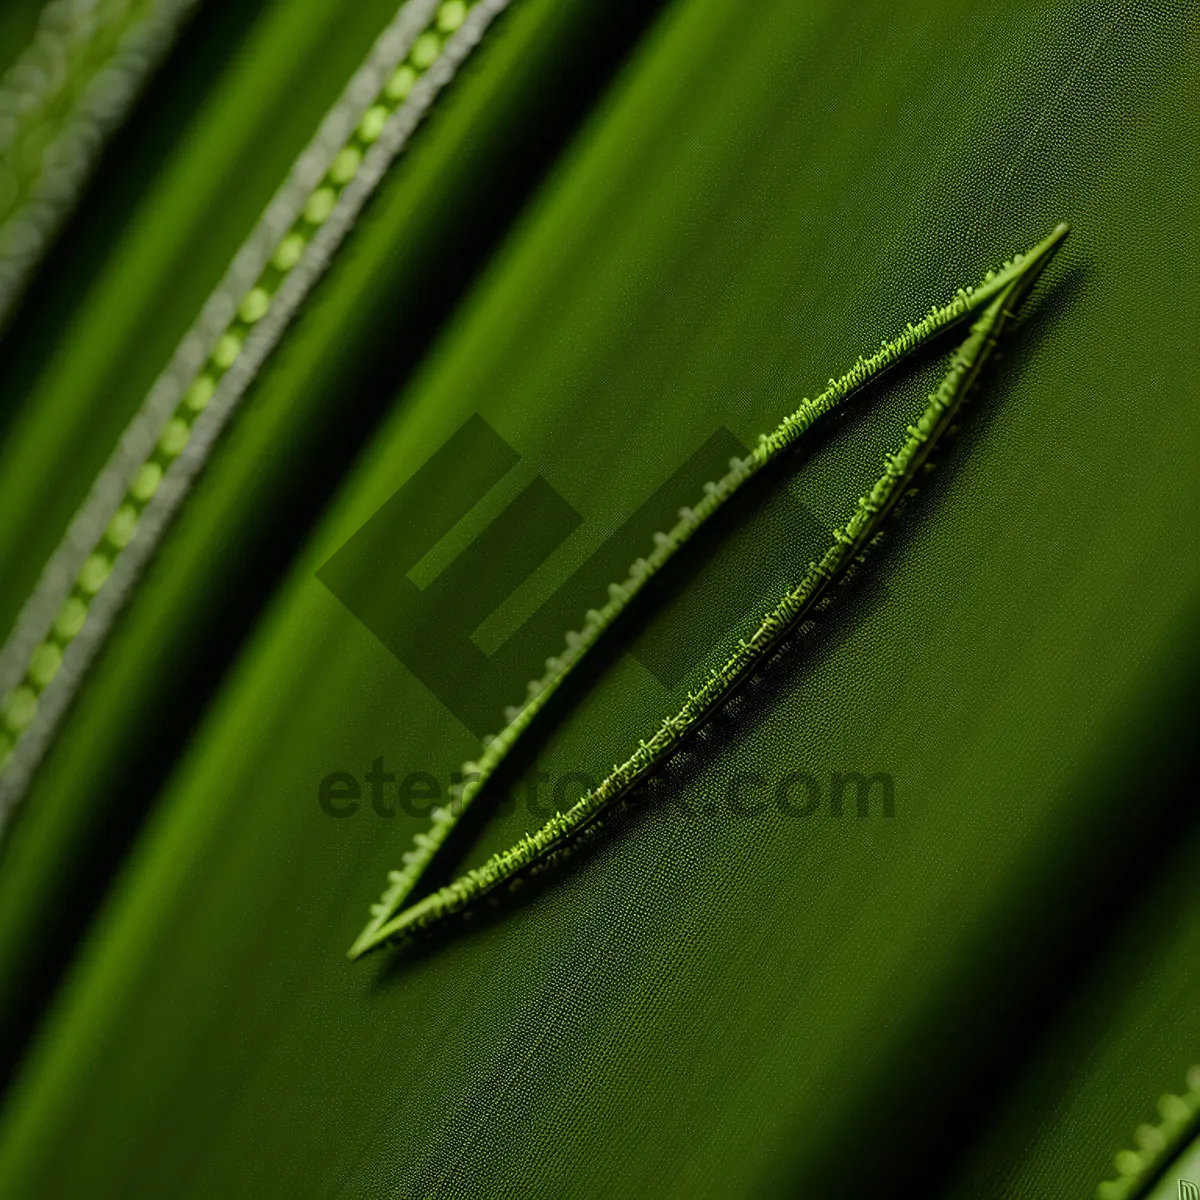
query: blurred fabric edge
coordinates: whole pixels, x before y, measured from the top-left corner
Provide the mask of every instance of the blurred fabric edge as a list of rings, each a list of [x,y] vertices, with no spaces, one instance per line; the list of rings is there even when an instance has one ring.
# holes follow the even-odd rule
[[[198,0],[150,0],[146,4],[79,4],[66,0],[49,0],[40,11],[35,34],[0,75],[0,330],[5,326],[30,276],[81,194],[108,137],[119,127],[148,77],[160,63]]]

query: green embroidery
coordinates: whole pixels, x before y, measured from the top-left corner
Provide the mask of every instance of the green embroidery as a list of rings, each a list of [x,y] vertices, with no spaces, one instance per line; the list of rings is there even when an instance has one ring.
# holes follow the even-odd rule
[[[548,662],[549,676],[531,684],[528,701],[498,736],[490,740],[478,763],[466,763],[462,775],[470,779],[447,806],[434,811],[430,828],[417,835],[401,870],[390,872],[389,886],[348,955],[353,958],[434,925],[502,887],[560,850],[674,756],[812,613],[863,554],[926,463],[1024,299],[1066,235],[1067,227],[1060,224],[1041,244],[990,275],[979,288],[961,290],[948,305],[934,310],[868,358],[862,358],[814,400],[807,399],[726,476],[710,486],[696,508],[683,511],[679,525],[657,538],[654,553],[635,562],[625,583],[611,585],[608,604],[589,613],[582,630],[568,634],[566,651]],[[969,317],[976,317],[941,383],[900,450],[886,461],[884,472],[827,550],[720,669],[603,781],[566,812],[557,814],[536,832],[406,909],[404,904],[460,818],[567,675],[644,586],[708,518],[757,472],[791,448],[818,420],[921,345]]]

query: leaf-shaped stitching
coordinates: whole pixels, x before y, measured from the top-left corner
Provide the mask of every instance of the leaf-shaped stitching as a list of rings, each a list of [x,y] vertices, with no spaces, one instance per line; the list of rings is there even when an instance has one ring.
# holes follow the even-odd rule
[[[812,611],[863,554],[944,433],[1020,305],[1067,233],[1062,224],[1027,255],[1017,257],[975,289],[962,289],[948,306],[937,308],[869,358],[862,358],[815,400],[806,400],[721,480],[707,487],[705,497],[668,534],[659,536],[651,556],[636,561],[626,582],[612,587],[607,605],[590,613],[581,631],[568,635],[566,652],[549,662],[550,675],[529,685],[529,699],[497,737],[490,739],[479,762],[464,764],[463,776],[469,780],[446,806],[434,811],[430,829],[417,835],[401,870],[390,872],[389,886],[348,955],[352,958],[435,924],[499,888],[558,850],[675,755]],[[754,634],[721,668],[621,764],[565,813],[556,814],[541,829],[408,908],[401,909],[460,818],[564,679],[645,584],[750,477],[791,448],[821,417],[935,335],[983,309],[953,357],[947,374],[899,451],[886,461],[884,472],[818,563],[811,563],[800,582],[768,614]]]

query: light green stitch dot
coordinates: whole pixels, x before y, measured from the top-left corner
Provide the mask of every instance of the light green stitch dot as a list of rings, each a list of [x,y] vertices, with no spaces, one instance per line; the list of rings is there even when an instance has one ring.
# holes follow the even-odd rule
[[[325,186],[318,189],[309,197],[304,210],[304,217],[310,224],[319,225],[328,219],[333,210],[336,200],[336,193],[333,188]]]
[[[390,112],[384,105],[375,105],[368,109],[361,119],[358,129],[358,135],[362,141],[369,144],[375,142],[381,134],[386,124]]]
[[[338,153],[334,160],[329,173],[332,180],[339,185],[343,185],[351,180],[360,168],[362,161],[362,154],[358,149],[352,146],[347,146]]]
[[[3,717],[10,731],[19,734],[31,723],[37,712],[38,700],[33,690],[25,685],[9,694],[3,709]]]
[[[293,232],[284,237],[278,246],[272,260],[272,264],[281,271],[289,271],[298,263],[303,255],[306,245],[306,240],[302,234]]]
[[[436,60],[441,51],[442,43],[441,39],[435,32],[427,32],[419,37],[414,44],[409,56],[411,63],[419,70],[425,70]]]
[[[185,394],[184,401],[188,408],[195,412],[200,412],[205,408],[215,392],[216,384],[213,378],[207,374],[202,374],[195,379]]]
[[[385,88],[385,94],[391,101],[398,102],[403,101],[409,94],[417,79],[416,73],[411,66],[405,64],[397,68]]]
[[[1115,1155],[1114,1162],[1116,1168],[1120,1174],[1130,1176],[1138,1174],[1144,1165],[1141,1156],[1131,1150],[1123,1150]]]
[[[87,606],[78,596],[70,596],[64,604],[54,624],[53,631],[56,637],[63,641],[68,642],[76,636],[83,626],[87,615]]]
[[[159,440],[159,448],[163,454],[169,457],[175,457],[184,449],[190,437],[190,429],[187,423],[179,418],[173,418],[165,426]]]
[[[53,642],[44,642],[36,649],[31,657],[29,671],[29,676],[39,688],[45,688],[54,678],[62,662],[62,652],[59,646]]]
[[[231,366],[238,356],[242,347],[242,338],[234,333],[226,333],[218,340],[212,355],[213,362],[220,368],[224,370]]]
[[[437,28],[444,34],[449,34],[454,32],[462,25],[467,13],[467,5],[461,0],[446,0],[439,9],[437,15]]]
[[[1156,1155],[1165,1149],[1168,1143],[1165,1134],[1156,1126],[1147,1123],[1141,1125],[1135,1130],[1134,1139],[1139,1148],[1150,1155]]]
[[[156,462],[146,462],[139,470],[130,488],[130,492],[138,501],[146,502],[154,495],[162,481],[163,473],[161,468]]]
[[[78,585],[86,594],[93,595],[100,590],[111,571],[112,564],[108,558],[101,554],[93,554],[86,561],[81,569],[78,579]]]
[[[106,538],[119,549],[123,549],[128,543],[131,538],[138,519],[138,512],[132,505],[124,504],[113,516],[106,529]]]
[[[239,307],[239,317],[248,324],[257,323],[267,312],[270,305],[270,296],[263,287],[254,287],[246,294]]]

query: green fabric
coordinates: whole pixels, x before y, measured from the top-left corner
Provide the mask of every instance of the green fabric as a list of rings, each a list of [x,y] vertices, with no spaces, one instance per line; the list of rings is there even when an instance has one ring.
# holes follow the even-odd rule
[[[1129,843],[1153,842],[1155,818],[1178,809],[1170,758],[1190,727],[1176,679],[1191,670],[1196,561],[1196,11],[1188,4],[737,3],[676,0],[649,34],[369,442],[196,731],[45,1022],[0,1117],[0,1196],[545,1196],[935,1193],[982,1137],[963,1195],[1089,1195],[1139,1116],[1199,1053],[1181,1016],[1137,1065],[1080,1080],[1025,1035],[1045,996],[1068,993],[1061,964]],[[323,814],[317,789],[332,771],[452,771],[480,744],[322,585],[314,574],[471,415],[479,412],[584,519],[478,635],[498,646],[716,429],[747,444],[863,353],[1066,219],[1075,229],[940,466],[858,582],[702,745],[560,876],[432,945],[351,965],[344,954],[420,820]],[[419,303],[391,279],[471,174],[470,157],[506,118],[499,94],[535,85],[569,5],[520,0],[394,177],[247,401],[156,559],[45,765],[0,866],[0,1005],[15,1006],[43,913],[70,915],[70,877],[119,780],[149,752],[142,734],[192,630],[204,645],[208,579],[235,580],[254,524],[282,519],[271,498],[292,463],[320,471],[308,444],[371,389],[352,368],[357,332]],[[212,106],[212,148],[182,142],[178,163],[99,279],[71,343],[25,402],[0,469],[0,615],[11,615],[149,378],[387,7],[276,5]],[[527,771],[604,773],[743,637],[872,481],[945,365],[932,357],[879,387],[811,448],[621,650],[672,639],[737,576],[761,594],[711,646],[691,642],[690,673],[664,687],[633,654],[616,653],[539,749]],[[696,815],[750,771],[773,781],[794,770],[891,775],[896,816]],[[980,1071],[999,1056],[1021,1060],[1089,1131],[1037,1134],[1026,1108],[972,1109]],[[1071,1035],[1102,1026],[1132,1020],[1119,956]],[[491,819],[464,860],[474,864],[538,822],[521,803]],[[1185,935],[1165,955],[1155,1013],[1196,989]],[[237,100],[260,60],[283,129]],[[311,97],[294,44],[270,23],[304,19],[317,72]],[[192,191],[200,177],[230,190],[228,203]],[[251,179],[227,174],[253,144]],[[514,704],[541,660],[511,679]]]

